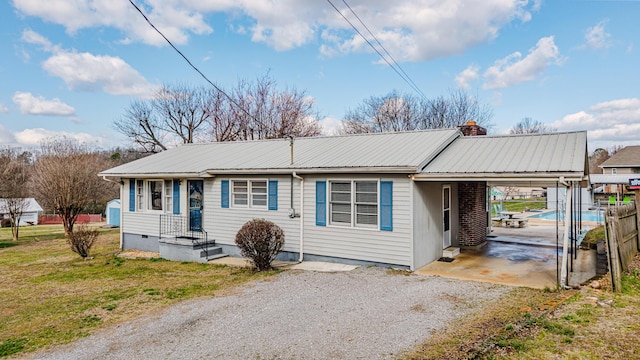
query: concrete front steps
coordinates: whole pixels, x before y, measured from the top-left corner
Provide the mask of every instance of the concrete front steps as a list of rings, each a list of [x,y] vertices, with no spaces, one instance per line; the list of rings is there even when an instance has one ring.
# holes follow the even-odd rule
[[[221,247],[216,246],[214,241],[205,242],[201,240],[185,237],[177,237],[175,238],[163,238],[159,240],[159,252],[161,258],[173,261],[187,261],[192,262],[207,263],[208,261],[229,256],[223,253]]]

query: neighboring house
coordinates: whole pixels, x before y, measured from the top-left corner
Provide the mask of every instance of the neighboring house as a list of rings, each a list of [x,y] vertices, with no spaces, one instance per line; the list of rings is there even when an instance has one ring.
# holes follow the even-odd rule
[[[599,166],[602,170],[604,175],[614,175],[610,176],[597,177],[594,183],[604,185],[604,193],[616,193],[621,194],[624,190],[624,185],[628,185],[629,178],[640,178],[640,146],[627,146],[613,155]]]
[[[38,214],[44,211],[34,198],[26,198],[26,203],[18,226],[33,225],[38,225]],[[8,212],[5,199],[0,199],[0,218],[9,218]]]
[[[174,249],[189,239],[200,245],[214,240],[217,252],[237,256],[239,252],[234,243],[236,233],[245,222],[254,218],[263,218],[274,222],[284,230],[286,239],[280,260],[319,260],[368,264],[382,264],[416,269],[441,257],[443,249],[450,246],[477,247],[485,244],[489,224],[488,217],[487,189],[493,185],[546,186],[560,182],[576,184],[586,182],[587,161],[586,132],[497,136],[462,136],[487,133],[473,123],[456,129],[307,138],[201,144],[184,145],[100,173],[107,180],[121,183],[122,218],[121,227],[121,247],[160,252],[160,256],[174,260],[187,259],[203,262],[210,254],[207,249],[201,253],[204,259],[187,257],[187,249]]]

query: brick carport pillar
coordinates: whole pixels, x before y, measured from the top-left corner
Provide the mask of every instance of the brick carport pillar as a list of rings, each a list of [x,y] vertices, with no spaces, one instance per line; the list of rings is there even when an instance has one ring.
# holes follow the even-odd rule
[[[486,194],[487,182],[465,182],[458,185],[459,213],[459,223],[458,242],[460,247],[467,248],[479,248],[485,245],[487,241],[486,229],[488,225],[488,219],[486,211]]]

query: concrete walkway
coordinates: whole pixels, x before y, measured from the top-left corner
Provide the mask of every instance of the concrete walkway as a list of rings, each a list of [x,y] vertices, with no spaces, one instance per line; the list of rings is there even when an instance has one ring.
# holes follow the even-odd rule
[[[300,263],[294,262],[275,261],[273,264],[274,268],[283,269],[300,270],[322,272],[335,272],[350,271],[355,269],[359,266],[336,263],[309,261],[305,261]],[[244,258],[239,258],[229,256],[209,261],[210,264],[224,265],[242,267],[251,267],[252,265],[248,259]]]

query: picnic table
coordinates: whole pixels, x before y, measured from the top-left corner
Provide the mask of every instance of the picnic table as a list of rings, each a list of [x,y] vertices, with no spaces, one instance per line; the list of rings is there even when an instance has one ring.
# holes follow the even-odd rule
[[[500,215],[504,216],[500,219],[500,225],[508,227],[518,227],[522,228],[527,226],[529,220],[525,218],[518,218],[514,216],[521,214],[521,212],[505,211],[501,211]]]

